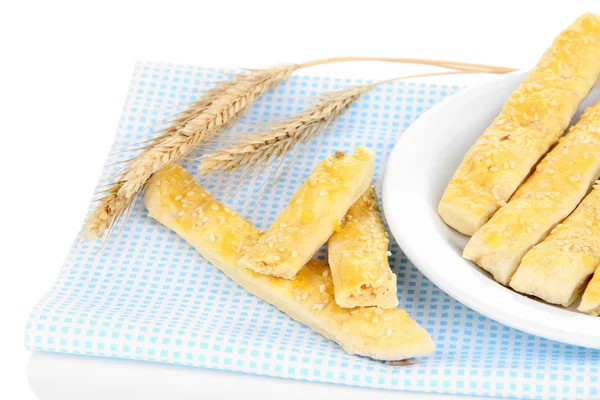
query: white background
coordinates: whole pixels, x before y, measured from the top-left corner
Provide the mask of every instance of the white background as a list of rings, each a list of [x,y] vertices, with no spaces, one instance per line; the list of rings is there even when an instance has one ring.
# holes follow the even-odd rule
[[[233,67],[259,67],[282,62],[300,62],[318,58],[347,55],[434,58],[526,68],[533,65],[558,32],[584,11],[600,12],[600,1],[375,1],[232,1],[144,1],[96,2],[0,2],[0,207],[2,218],[0,225],[0,322],[0,398],[35,399],[28,386],[25,371],[29,355],[23,348],[23,330],[30,309],[50,286],[79,228],[116,128],[134,60],[146,60]],[[400,66],[357,63],[306,72],[366,77],[397,76],[410,70]]]

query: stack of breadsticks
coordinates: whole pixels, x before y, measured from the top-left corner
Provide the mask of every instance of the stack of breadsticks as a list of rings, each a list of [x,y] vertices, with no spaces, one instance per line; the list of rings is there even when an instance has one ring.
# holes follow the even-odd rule
[[[358,147],[354,156],[339,152],[320,162],[267,231],[263,232],[241,216],[217,201],[181,167],[171,166],[159,171],[149,182],[145,196],[145,204],[151,216],[180,235],[216,266],[249,291],[280,309],[292,317],[338,343],[350,354],[358,354],[382,360],[399,360],[428,354],[435,349],[431,338],[405,311],[397,309],[396,277],[388,265],[388,237],[380,214],[374,189],[370,187],[374,170],[374,153]],[[328,246],[329,266],[311,258],[325,242]]]
[[[535,296],[551,303],[570,306],[587,286],[578,310],[592,314],[600,313],[600,273],[587,285],[600,262],[600,190],[592,188],[600,175],[600,102],[586,110],[578,122],[563,135],[579,105],[596,83],[600,74],[600,16],[586,13],[559,35],[551,47],[512,95],[492,124],[469,150],[445,191],[438,208],[439,214],[446,223],[460,232],[472,236],[462,255],[491,273],[497,281],[522,293]]]

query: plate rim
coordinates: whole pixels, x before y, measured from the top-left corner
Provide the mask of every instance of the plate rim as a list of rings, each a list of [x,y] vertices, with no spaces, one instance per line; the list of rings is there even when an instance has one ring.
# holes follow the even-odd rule
[[[435,119],[435,115],[450,104],[463,102],[476,94],[493,86],[522,78],[529,72],[520,70],[503,75],[498,76],[485,82],[465,88],[441,101],[425,112],[414,121],[400,137],[394,146],[386,161],[382,182],[382,200],[384,214],[391,232],[404,254],[419,271],[441,290],[462,304],[485,316],[512,328],[537,336],[563,343],[595,349],[600,349],[600,334],[595,335],[591,332],[582,332],[569,329],[570,323],[560,327],[552,327],[548,325],[527,319],[527,315],[520,309],[517,313],[505,311],[500,307],[491,307],[486,303],[469,294],[468,289],[461,289],[456,285],[451,284],[434,268],[429,265],[428,256],[421,254],[415,248],[409,234],[410,228],[404,228],[402,221],[408,211],[398,206],[398,201],[402,202],[402,197],[398,198],[392,186],[400,186],[397,181],[405,172],[401,169],[395,169],[390,166],[403,155],[410,151],[410,147],[406,143],[411,141],[423,129]],[[534,304],[538,307],[546,306],[550,310],[555,306],[535,300],[511,290],[496,282],[493,282],[498,292],[507,291],[524,300],[524,304],[531,304],[527,311],[533,311]],[[558,311],[567,311],[575,315],[568,318],[582,319],[580,317],[588,319],[600,327],[600,317],[592,317],[582,313],[558,309]],[[401,211],[391,211],[395,208]]]

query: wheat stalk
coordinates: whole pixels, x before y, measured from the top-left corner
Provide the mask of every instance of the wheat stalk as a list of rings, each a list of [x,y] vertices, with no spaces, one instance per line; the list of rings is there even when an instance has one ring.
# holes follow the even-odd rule
[[[413,64],[426,65],[463,71],[480,72],[502,74],[515,71],[516,69],[512,68],[481,64],[467,63],[443,60],[438,60],[411,58],[385,57],[364,57],[349,56],[345,57],[338,57],[315,60],[301,64],[302,68],[332,63],[347,62],[368,61]]]
[[[207,91],[204,96],[178,115],[171,125],[158,136],[140,144],[146,144],[138,149],[143,151],[125,163],[125,171],[121,173],[115,181],[105,186],[96,206],[86,221],[84,228],[85,236],[89,239],[101,238],[106,232],[111,230],[118,219],[131,205],[136,194],[140,192],[152,174],[165,166],[179,161],[200,144],[220,132],[242,115],[255,99],[291,75],[297,69],[336,62],[370,61],[396,62],[429,65],[472,72],[506,73],[512,70],[508,68],[446,61],[399,58],[340,57],[313,61],[302,64],[288,64],[260,70],[246,70],[250,73],[236,75],[234,80],[223,81],[216,87]]]
[[[84,232],[88,239],[101,238],[107,230],[111,229],[116,221],[130,207],[134,197],[144,186],[153,173],[165,166],[176,162],[193,150],[199,143],[222,130],[251,105],[257,97],[288,77],[301,66],[294,64],[287,64],[252,72],[246,75],[239,75],[235,80],[222,83],[220,86],[208,92],[206,96],[200,99],[189,109],[183,112],[173,126],[165,131],[161,136],[152,141],[146,150],[132,159],[126,171],[113,183],[107,189],[85,223]]]
[[[295,145],[309,140],[317,134],[328,124],[333,122],[338,118],[357,100],[363,95],[375,87],[393,80],[440,75],[471,73],[475,71],[456,71],[414,75],[382,81],[371,84],[362,85],[339,91],[331,92],[319,100],[315,105],[304,110],[298,115],[271,125],[271,129],[262,132],[241,134],[244,139],[236,145],[202,156],[199,167],[200,173],[206,173],[218,171],[228,172],[251,167],[259,169],[268,165],[275,159],[285,156]]]

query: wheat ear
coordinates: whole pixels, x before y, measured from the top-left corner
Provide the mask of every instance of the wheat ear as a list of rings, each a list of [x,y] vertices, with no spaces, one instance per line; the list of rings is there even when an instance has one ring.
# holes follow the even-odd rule
[[[288,77],[297,69],[336,62],[369,61],[393,62],[430,65],[451,69],[461,69],[465,71],[478,72],[504,73],[512,70],[508,68],[448,61],[398,58],[339,57],[312,61],[302,64],[288,64],[260,70],[248,70],[249,74],[238,74],[234,80],[219,82],[218,86],[208,91],[190,107],[179,114],[172,125],[166,129],[157,137],[142,143],[141,153],[130,160],[124,173],[120,173],[117,179],[102,190],[103,196],[96,200],[98,204],[87,219],[84,228],[85,236],[89,239],[101,238],[106,232],[111,230],[118,219],[131,205],[134,197],[144,186],[152,174],[166,165],[179,161],[199,144],[221,131],[241,116],[257,97]]]
[[[182,114],[174,125],[151,143],[145,151],[131,159],[128,168],[115,182],[111,184],[98,201],[99,203],[91,213],[84,226],[85,235],[89,239],[100,238],[113,227],[118,218],[129,208],[135,196],[144,186],[153,173],[165,166],[176,162],[193,150],[197,145],[211,136],[221,131],[246,110],[259,96],[290,76],[300,66],[296,64],[288,64],[254,71],[244,75],[239,75],[235,80],[225,82],[195,103],[193,107]]]
[[[275,159],[285,156],[295,145],[309,140],[322,130],[326,125],[333,122],[338,118],[358,99],[376,86],[393,80],[440,75],[474,73],[474,71],[457,71],[453,72],[444,72],[406,76],[370,84],[362,85],[339,91],[331,92],[320,99],[315,105],[304,110],[299,115],[272,124],[270,129],[262,132],[241,134],[242,139],[238,144],[200,157],[199,172],[206,173],[218,171],[227,172],[253,167],[259,169],[268,165]]]

